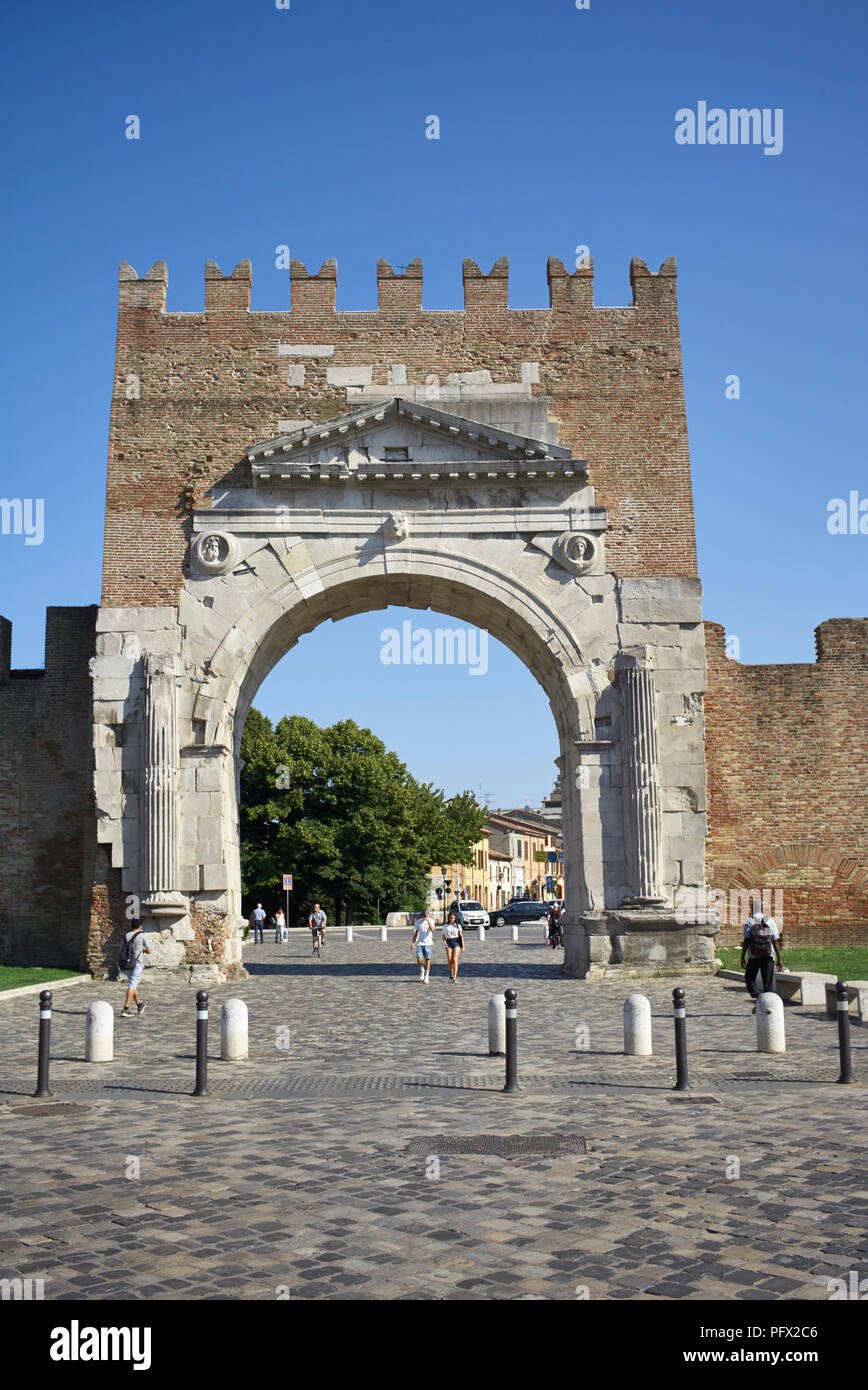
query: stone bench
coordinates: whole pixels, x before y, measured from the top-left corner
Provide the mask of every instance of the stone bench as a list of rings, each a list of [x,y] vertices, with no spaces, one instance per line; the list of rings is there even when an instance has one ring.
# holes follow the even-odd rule
[[[847,995],[850,1015],[855,1015],[857,1022],[861,1025],[865,1023],[868,1010],[868,981],[847,981]],[[829,1017],[835,1017],[837,1013],[837,1000],[836,983],[827,983],[825,989],[826,1012]]]
[[[776,970],[775,974],[776,990],[779,996],[787,1002],[810,1006],[822,1005],[826,1003],[826,988],[831,984],[833,988],[837,980],[837,976],[815,972],[800,972],[790,971],[780,972]],[[740,970],[721,969],[716,972],[718,977],[744,982],[744,972]]]

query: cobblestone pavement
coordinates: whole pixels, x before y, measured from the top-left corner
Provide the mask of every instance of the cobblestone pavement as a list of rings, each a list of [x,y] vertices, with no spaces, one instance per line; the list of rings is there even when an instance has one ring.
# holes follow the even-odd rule
[[[750,999],[735,982],[687,978],[690,1096],[675,1096],[670,980],[578,982],[559,975],[557,957],[537,939],[516,943],[495,930],[480,944],[472,933],[457,984],[451,986],[438,956],[429,986],[419,982],[406,934],[345,942],[332,933],[324,960],[311,959],[307,937],[245,948],[250,979],[211,991],[209,1098],[193,1098],[195,1016],[193,988],[144,978],[144,1016],[121,1020],[122,985],[87,983],[57,994],[53,1020],[52,1102],[34,1102],[37,1012],[35,997],[0,1003],[2,1178],[0,1202],[0,1276],[44,1278],[46,1299],[298,1299],[574,1299],[583,1294],[606,1299],[826,1300],[830,1278],[868,1275],[865,1086],[837,1086],[837,1026],[818,1010],[787,1008],[788,1052],[781,1056],[757,1055]],[[504,1060],[487,1055],[487,1000],[511,984],[519,990],[519,1096],[502,1095]],[[546,1158],[523,1152],[450,1154],[441,1136],[581,1136],[588,1150]],[[622,1056],[622,1001],[634,989],[652,999],[655,1057]],[[250,1060],[233,1064],[219,1062],[219,1005],[235,995],[250,1009]],[[84,1063],[84,1010],[98,997],[116,1004],[114,1063]],[[868,1080],[868,1031],[853,1028],[855,1074]]]

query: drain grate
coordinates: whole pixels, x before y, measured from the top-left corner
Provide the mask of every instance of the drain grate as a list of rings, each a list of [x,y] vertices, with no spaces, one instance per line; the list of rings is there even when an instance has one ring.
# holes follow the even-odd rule
[[[10,1112],[18,1116],[47,1116],[62,1113],[66,1114],[75,1113],[89,1113],[91,1106],[70,1102],[60,1101],[55,1103],[40,1104],[29,1106],[18,1106],[10,1107]]]
[[[721,1103],[716,1096],[705,1095],[677,1094],[679,1095],[670,1095],[664,1098],[671,1103],[676,1103],[717,1104]]]
[[[494,1155],[506,1158],[522,1156],[556,1157],[568,1154],[585,1154],[587,1150],[586,1141],[582,1136],[563,1134],[535,1135],[510,1135],[504,1136],[484,1134],[455,1136],[442,1134],[428,1137],[417,1137],[409,1140],[405,1153],[417,1155]]]

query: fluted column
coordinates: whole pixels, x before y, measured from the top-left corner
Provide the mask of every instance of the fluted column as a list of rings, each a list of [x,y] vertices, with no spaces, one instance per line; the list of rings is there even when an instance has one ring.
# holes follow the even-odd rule
[[[182,896],[178,893],[178,764],[176,672],[173,659],[145,656],[143,777],[141,829],[142,912],[154,916],[175,916],[184,909]]]
[[[633,901],[653,905],[665,902],[663,845],[656,694],[650,654],[642,648],[636,652],[621,654],[616,663],[622,699],[623,789],[625,845],[628,880],[633,891]]]

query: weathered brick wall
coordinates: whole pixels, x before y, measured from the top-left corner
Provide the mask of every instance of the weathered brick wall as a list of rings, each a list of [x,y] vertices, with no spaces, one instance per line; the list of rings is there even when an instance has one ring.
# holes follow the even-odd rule
[[[0,618],[0,959],[4,963],[84,968],[96,837],[92,784],[91,685],[88,663],[94,652],[97,607],[47,609],[45,671],[9,671],[11,624]]]
[[[832,619],[816,628],[817,663],[745,666],[726,657],[724,628],[714,623],[705,623],[708,674],[706,747],[710,828],[708,878],[718,890],[781,889],[786,940],[792,945],[865,945],[868,935],[868,619]],[[722,931],[721,945],[740,939],[737,921]]]
[[[609,507],[608,563],[620,576],[695,576],[697,568],[683,388],[674,260],[652,276],[640,260],[631,264],[632,306],[594,308],[592,269],[567,274],[559,260],[549,261],[549,309],[509,310],[506,260],[485,277],[472,262],[464,262],[464,311],[424,312],[420,262],[398,277],[383,261],[378,267],[379,311],[335,313],[336,267],[328,261],[314,277],[293,261],[291,311],[251,313],[249,261],[225,278],[211,262],[206,269],[205,312],[165,313],[167,270],[160,262],[140,281],[128,266],[121,269],[116,371],[109,444],[103,603],[112,606],[172,604],[183,581],[191,507],[208,505],[205,494],[212,485],[247,482],[244,447],[275,434],[281,419],[320,419],[350,410],[345,391],[326,382],[327,367],[373,366],[373,385],[387,385],[389,364],[406,363],[408,383],[422,384],[428,376],[488,369],[495,384],[520,381],[522,361],[539,362],[539,381],[531,391],[551,400],[550,411],[560,422],[560,440],[588,461],[598,503]],[[278,344],[334,345],[333,357],[305,360],[305,385],[287,385],[288,360],[277,353]]]

